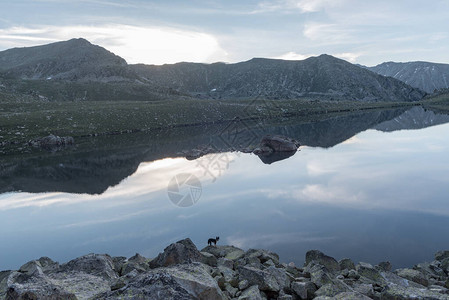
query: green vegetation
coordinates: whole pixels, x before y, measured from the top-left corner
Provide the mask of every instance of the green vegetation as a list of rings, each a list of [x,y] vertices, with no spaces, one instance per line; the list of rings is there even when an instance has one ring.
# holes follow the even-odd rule
[[[51,134],[78,137],[96,135],[114,134],[139,131],[149,131],[166,128],[191,126],[217,123],[229,121],[237,117],[244,119],[256,118],[277,120],[295,116],[312,120],[319,119],[319,115],[330,114],[339,114],[354,111],[373,109],[381,109],[417,105],[409,102],[401,103],[393,103],[377,102],[368,103],[351,101],[345,102],[331,102],[307,100],[235,100],[229,101],[207,100],[138,101],[58,102],[32,101],[13,101],[3,98],[0,107],[0,140],[3,144],[24,143],[32,139],[41,137]]]

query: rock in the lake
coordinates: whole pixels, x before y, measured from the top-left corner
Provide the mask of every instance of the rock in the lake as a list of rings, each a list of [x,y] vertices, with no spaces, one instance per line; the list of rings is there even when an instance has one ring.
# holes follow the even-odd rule
[[[266,152],[286,152],[297,151],[298,147],[301,146],[299,142],[293,139],[284,136],[276,135],[267,135],[262,138],[262,139],[259,146],[260,152],[254,154],[260,154]]]
[[[165,267],[183,263],[188,262],[198,262],[202,261],[203,257],[196,247],[194,243],[188,238],[187,239],[181,240],[177,242],[172,244],[165,248],[163,253],[161,253],[154,259],[149,263],[151,269],[152,268]]]

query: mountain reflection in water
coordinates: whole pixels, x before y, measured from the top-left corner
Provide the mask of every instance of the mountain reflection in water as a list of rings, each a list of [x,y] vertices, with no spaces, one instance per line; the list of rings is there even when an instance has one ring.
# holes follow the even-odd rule
[[[158,160],[165,158],[184,156],[183,152],[204,145],[213,145],[217,152],[223,152],[233,150],[223,140],[220,134],[228,124],[222,124],[214,126],[179,128],[163,131],[91,138],[87,140],[79,140],[77,148],[55,153],[40,153],[26,157],[4,157],[0,162],[2,169],[0,176],[0,193],[15,191],[21,191],[33,193],[48,192],[55,192],[101,194],[110,187],[116,185],[136,171],[140,163]],[[275,123],[265,124],[258,124],[251,128],[243,127],[240,132],[255,136],[256,143],[264,134],[279,134],[296,139],[304,146],[330,148],[350,138],[358,133],[374,127],[379,126],[402,116],[418,114],[421,118],[430,114],[433,119],[435,114],[431,112],[424,112],[423,108],[418,107],[404,113],[403,109],[380,111],[361,112],[332,117],[315,122],[304,122],[299,119],[282,120],[280,125]],[[440,119],[449,120],[449,115],[438,115]],[[271,163],[277,160],[266,159],[265,163]]]

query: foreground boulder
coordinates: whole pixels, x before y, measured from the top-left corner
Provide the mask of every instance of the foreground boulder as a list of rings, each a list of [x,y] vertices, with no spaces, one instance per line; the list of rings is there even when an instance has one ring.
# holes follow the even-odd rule
[[[104,293],[97,295],[94,299],[153,299],[157,300],[174,299],[227,299],[219,287],[217,283],[211,276],[207,267],[200,263],[192,263],[190,264],[182,264],[175,267],[163,268],[159,268],[140,275],[121,289]]]
[[[0,271],[0,299],[152,299],[215,299],[250,300],[275,299],[279,300],[334,299],[449,299],[449,277],[446,268],[448,251],[437,253],[435,261],[419,264],[409,269],[401,269],[391,272],[391,264],[384,262],[374,266],[363,262],[355,264],[349,259],[337,260],[317,250],[307,251],[304,268],[296,267],[294,263],[281,263],[277,254],[266,250],[252,249],[247,251],[231,246],[209,246],[199,251],[190,239],[184,239],[168,246],[152,261],[138,254],[131,257],[111,257],[105,254],[89,254],[72,260],[61,265],[46,257],[26,263],[16,271]]]
[[[165,248],[163,253],[161,253],[154,259],[149,263],[150,268],[166,267],[187,262],[200,262],[203,257],[196,247],[194,243],[188,238],[172,244]]]

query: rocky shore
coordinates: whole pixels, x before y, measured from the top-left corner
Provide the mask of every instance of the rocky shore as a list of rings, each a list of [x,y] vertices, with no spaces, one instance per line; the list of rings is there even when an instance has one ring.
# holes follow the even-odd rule
[[[241,300],[274,299],[405,299],[449,299],[449,251],[442,251],[435,254],[435,260],[429,263],[422,263],[409,268],[392,271],[390,262],[381,262],[376,266],[361,262],[356,264],[349,259],[336,260],[317,250],[310,250],[306,254],[304,266],[296,266],[292,263],[281,263],[277,254],[266,250],[251,249],[247,251],[231,246],[209,246],[199,251],[190,239],[184,239],[168,246],[155,259],[149,259],[137,254],[132,257],[112,257],[106,254],[89,254],[62,264],[57,263],[46,257],[26,263],[16,271],[0,271],[0,299],[171,299],[237,299]]]

